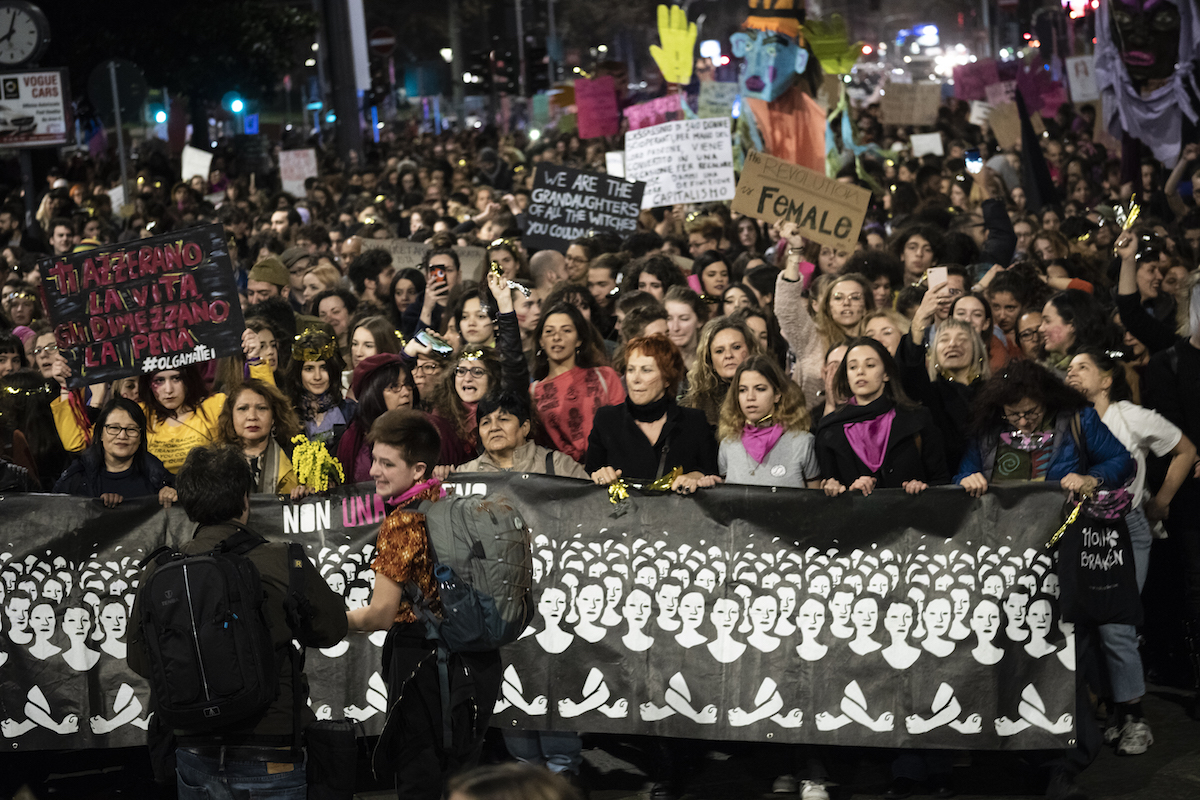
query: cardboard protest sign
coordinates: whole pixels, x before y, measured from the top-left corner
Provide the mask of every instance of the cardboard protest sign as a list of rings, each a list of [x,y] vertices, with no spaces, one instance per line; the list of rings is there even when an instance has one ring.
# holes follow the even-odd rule
[[[894,125],[932,125],[936,120],[941,100],[941,85],[934,83],[899,84],[894,82],[888,84],[881,98],[881,110],[884,123]]]
[[[626,108],[623,113],[628,121],[630,130],[635,130],[661,124],[665,122],[678,120],[683,118],[679,94],[673,93],[647,102],[635,105]]]
[[[732,82],[703,81],[700,86],[697,115],[702,118],[730,118],[732,114],[732,108],[738,92],[738,83]]]
[[[184,182],[190,181],[194,177],[198,175],[207,180],[210,174],[211,163],[214,156],[212,152],[199,149],[185,144],[182,155],[182,164],[181,175]]]
[[[541,162],[536,168],[530,206],[526,210],[527,225],[523,241],[530,247],[564,251],[571,240],[587,235],[592,231],[611,231],[623,237],[635,232],[646,183],[633,182],[609,175],[588,172]]]
[[[1094,54],[1066,58],[1066,70],[1072,103],[1080,103],[1098,100],[1100,96],[1096,81]]]
[[[1022,140],[1019,114],[1015,101],[999,105],[993,108],[988,120],[989,126],[994,133],[998,143],[1003,149],[1015,149],[1020,145]],[[1034,112],[1029,116],[1035,132],[1040,135],[1046,131],[1044,122],[1040,114]]]
[[[578,131],[581,139],[585,139],[616,135],[619,131],[620,115],[612,76],[604,75],[591,80],[582,78],[575,80],[575,97]]]
[[[953,76],[955,95],[957,99],[972,100],[982,100],[986,98],[986,86],[999,82],[998,68],[995,59],[981,59],[977,62],[958,65],[953,68]]]
[[[996,106],[1015,101],[1016,80],[1010,80],[1008,81],[1003,81],[987,86],[985,90],[987,103],[994,107]]]
[[[176,369],[240,352],[244,325],[235,278],[223,226],[215,224],[43,260],[39,264],[43,278],[40,289],[61,352],[73,372],[68,385],[73,388],[161,370]]]
[[[940,156],[944,155],[942,136],[940,133],[934,132],[935,133],[917,134],[910,135],[910,142],[912,149],[912,156],[919,157],[928,154]]]
[[[768,222],[789,221],[797,225],[801,236],[848,252],[854,249],[871,199],[870,190],[830,179],[815,171],[753,150],[747,155],[732,206],[733,211]]]
[[[627,132],[626,137],[626,177],[631,180],[644,181],[647,185],[642,201],[643,209],[680,203],[695,203],[730,199],[734,196],[735,186],[731,140],[728,121],[724,119],[697,119],[664,123],[653,127]]]
[[[397,271],[404,268],[419,268],[426,252],[430,249],[430,245],[424,242],[412,242],[405,239],[363,239],[363,250],[382,249],[388,251],[392,258],[392,264]],[[464,247],[456,246],[452,248],[458,256],[462,273],[462,279],[477,281],[482,280],[486,251],[484,247]]]
[[[281,151],[279,155],[280,165],[280,173],[283,191],[300,198],[305,195],[305,182],[309,177],[318,177],[318,170],[316,150],[312,148],[305,149]]]

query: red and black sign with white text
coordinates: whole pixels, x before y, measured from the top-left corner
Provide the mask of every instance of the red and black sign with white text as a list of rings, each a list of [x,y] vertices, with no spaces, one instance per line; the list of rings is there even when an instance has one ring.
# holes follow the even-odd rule
[[[239,352],[244,323],[232,264],[222,225],[213,224],[41,261],[41,291],[59,347],[72,371],[69,385],[73,388],[166,369],[175,369]]]

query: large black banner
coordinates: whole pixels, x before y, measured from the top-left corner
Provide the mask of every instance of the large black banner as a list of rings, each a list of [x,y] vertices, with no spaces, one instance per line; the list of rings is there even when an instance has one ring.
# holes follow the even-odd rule
[[[1074,737],[1074,636],[1057,612],[1058,581],[1043,545],[1056,526],[1062,497],[1053,487],[1035,485],[995,490],[975,501],[956,489],[934,489],[914,498],[896,490],[829,499],[817,491],[724,486],[690,496],[639,496],[620,514],[602,490],[585,482],[518,474],[454,475],[459,493],[503,492],[521,509],[533,532],[537,615],[524,637],[506,649],[503,689],[493,722],[500,727],[653,734],[684,737],[920,748],[1033,749],[1064,747]],[[151,501],[128,501],[113,511],[85,499],[31,495],[0,498],[6,519],[0,549],[4,611],[0,647],[0,734],[13,750],[140,745],[147,722],[146,684],[126,668],[124,639],[140,558],[164,542],[185,542],[195,529],[177,507],[164,511]],[[369,566],[384,505],[367,484],[294,503],[271,496],[254,497],[250,525],[268,537],[299,541],[350,608],[368,602],[374,578]],[[319,717],[360,719],[368,733],[378,732],[387,702],[379,662],[383,635],[355,635],[333,648],[308,652],[313,706]]]
[[[42,260],[39,265],[43,276],[40,288],[61,353],[73,371],[68,384],[73,387],[110,381],[147,372],[174,369],[239,352],[244,325],[234,273],[222,225],[214,224]]]

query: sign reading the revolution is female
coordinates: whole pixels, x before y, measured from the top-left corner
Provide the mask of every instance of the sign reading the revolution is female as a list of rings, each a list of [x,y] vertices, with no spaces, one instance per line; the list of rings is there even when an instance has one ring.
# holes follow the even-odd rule
[[[244,324],[232,265],[222,225],[213,224],[41,261],[41,290],[60,351],[71,369],[71,388],[203,362],[239,352]]]

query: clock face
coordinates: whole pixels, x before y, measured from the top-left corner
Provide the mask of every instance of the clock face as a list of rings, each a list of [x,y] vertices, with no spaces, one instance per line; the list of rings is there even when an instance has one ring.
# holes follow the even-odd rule
[[[38,49],[42,38],[38,24],[30,13],[18,7],[8,6],[0,6],[0,65],[10,66],[20,64],[31,58]]]

